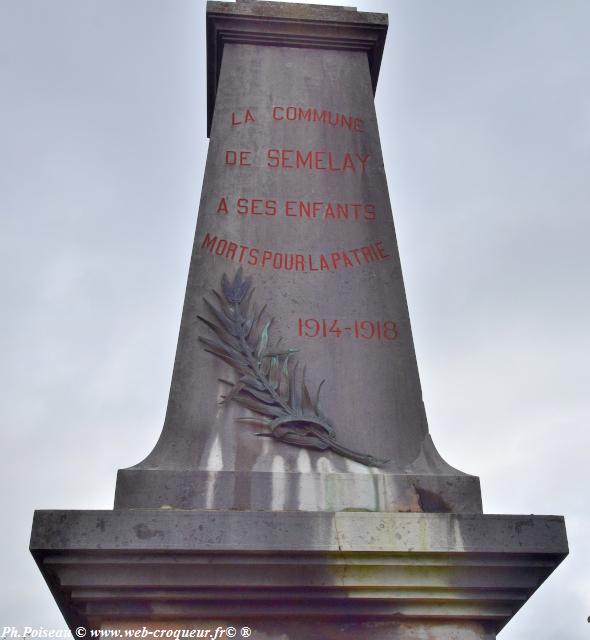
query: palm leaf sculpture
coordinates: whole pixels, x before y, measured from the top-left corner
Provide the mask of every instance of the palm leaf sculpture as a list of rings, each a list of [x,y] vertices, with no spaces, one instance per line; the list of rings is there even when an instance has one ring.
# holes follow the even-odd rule
[[[259,310],[250,305],[254,290],[249,279],[243,279],[241,267],[231,282],[224,273],[221,284],[221,293],[213,289],[215,303],[204,297],[205,303],[211,314],[211,319],[197,316],[210,330],[210,337],[198,336],[205,349],[230,365],[239,376],[236,382],[219,379],[232,388],[222,399],[223,403],[235,402],[257,413],[257,417],[239,418],[240,422],[259,424],[267,427],[267,431],[255,435],[274,438],[289,444],[323,451],[328,450],[368,466],[382,466],[386,461],[350,450],[337,442],[335,431],[320,411],[319,401],[323,380],[313,397],[305,383],[305,367],[298,385],[298,363],[294,361],[293,355],[297,350],[281,347],[282,338],[272,347],[270,343],[269,331],[274,319],[263,320],[266,306]]]

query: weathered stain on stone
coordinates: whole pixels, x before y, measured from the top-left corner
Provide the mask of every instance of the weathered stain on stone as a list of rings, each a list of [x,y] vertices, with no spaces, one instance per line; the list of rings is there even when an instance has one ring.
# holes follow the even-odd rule
[[[163,531],[155,529],[150,529],[150,527],[144,523],[133,526],[133,530],[137,537],[143,540],[150,539],[156,537],[164,537]]]
[[[514,525],[515,531],[516,531],[518,535],[520,535],[523,527],[533,527],[534,525],[532,518],[527,518],[529,519],[524,519],[517,521]]]
[[[422,512],[427,513],[450,513],[452,510],[451,506],[438,494],[434,492],[414,486]]]

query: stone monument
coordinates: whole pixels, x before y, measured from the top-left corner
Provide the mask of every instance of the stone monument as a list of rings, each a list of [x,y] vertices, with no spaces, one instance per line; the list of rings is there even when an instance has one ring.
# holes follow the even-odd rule
[[[446,464],[429,438],[373,102],[387,28],[387,16],[349,8],[240,0],[207,3],[208,119],[210,142],[167,413],[161,437],[148,458],[118,474],[114,511],[36,512],[30,547],[71,629],[236,629],[260,639],[354,638],[493,638],[568,552],[562,517],[483,515],[479,480]]]

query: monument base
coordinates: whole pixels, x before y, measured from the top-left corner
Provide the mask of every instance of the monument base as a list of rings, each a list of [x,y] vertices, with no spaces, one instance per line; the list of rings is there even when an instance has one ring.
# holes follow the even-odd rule
[[[192,511],[162,509],[156,510],[72,511],[36,511],[30,548],[70,627],[136,629],[139,637],[151,637],[149,629],[175,630],[210,629],[210,634],[192,637],[215,637],[216,628],[234,628],[239,638],[246,627],[257,640],[300,640],[324,638],[419,639],[433,638],[465,640],[492,639],[568,553],[563,517],[462,514]]]
[[[364,473],[296,473],[181,470],[131,468],[118,471],[115,499],[115,509],[141,508],[146,509],[158,509],[165,507],[174,509],[248,511],[324,511],[419,512],[482,513],[482,505],[479,478],[454,471],[444,474],[372,473],[363,468]]]
[[[149,633],[165,634],[159,637],[182,638],[182,634],[194,630],[193,637],[222,638],[233,637],[227,635],[227,628],[232,635],[234,629],[236,638],[248,637],[254,640],[437,640],[493,640],[497,637],[491,625],[466,622],[443,622],[431,621],[422,623],[410,622],[373,621],[365,622],[301,620],[279,620],[241,620],[233,626],[222,620],[201,621],[196,625],[194,621],[188,620],[145,625],[130,621],[122,625],[120,621],[108,622],[103,623],[102,628],[107,634],[125,632],[131,637],[143,638],[154,637]]]

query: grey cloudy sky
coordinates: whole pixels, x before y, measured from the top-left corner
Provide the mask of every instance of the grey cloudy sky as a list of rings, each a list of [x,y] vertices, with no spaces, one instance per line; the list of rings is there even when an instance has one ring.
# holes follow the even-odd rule
[[[481,478],[486,513],[565,514],[572,554],[500,635],[503,640],[579,640],[590,637],[589,447],[589,382],[590,88],[590,2],[583,0],[357,0],[358,9],[389,12],[390,28],[377,95],[378,116],[426,405],[433,439],[446,461]],[[204,1],[198,0],[1,0],[0,5],[0,237],[2,252],[1,376],[3,524],[1,534],[0,625],[63,627],[58,611],[26,548],[34,508],[111,508],[116,470],[139,462],[154,446],[164,417],[206,153]]]

